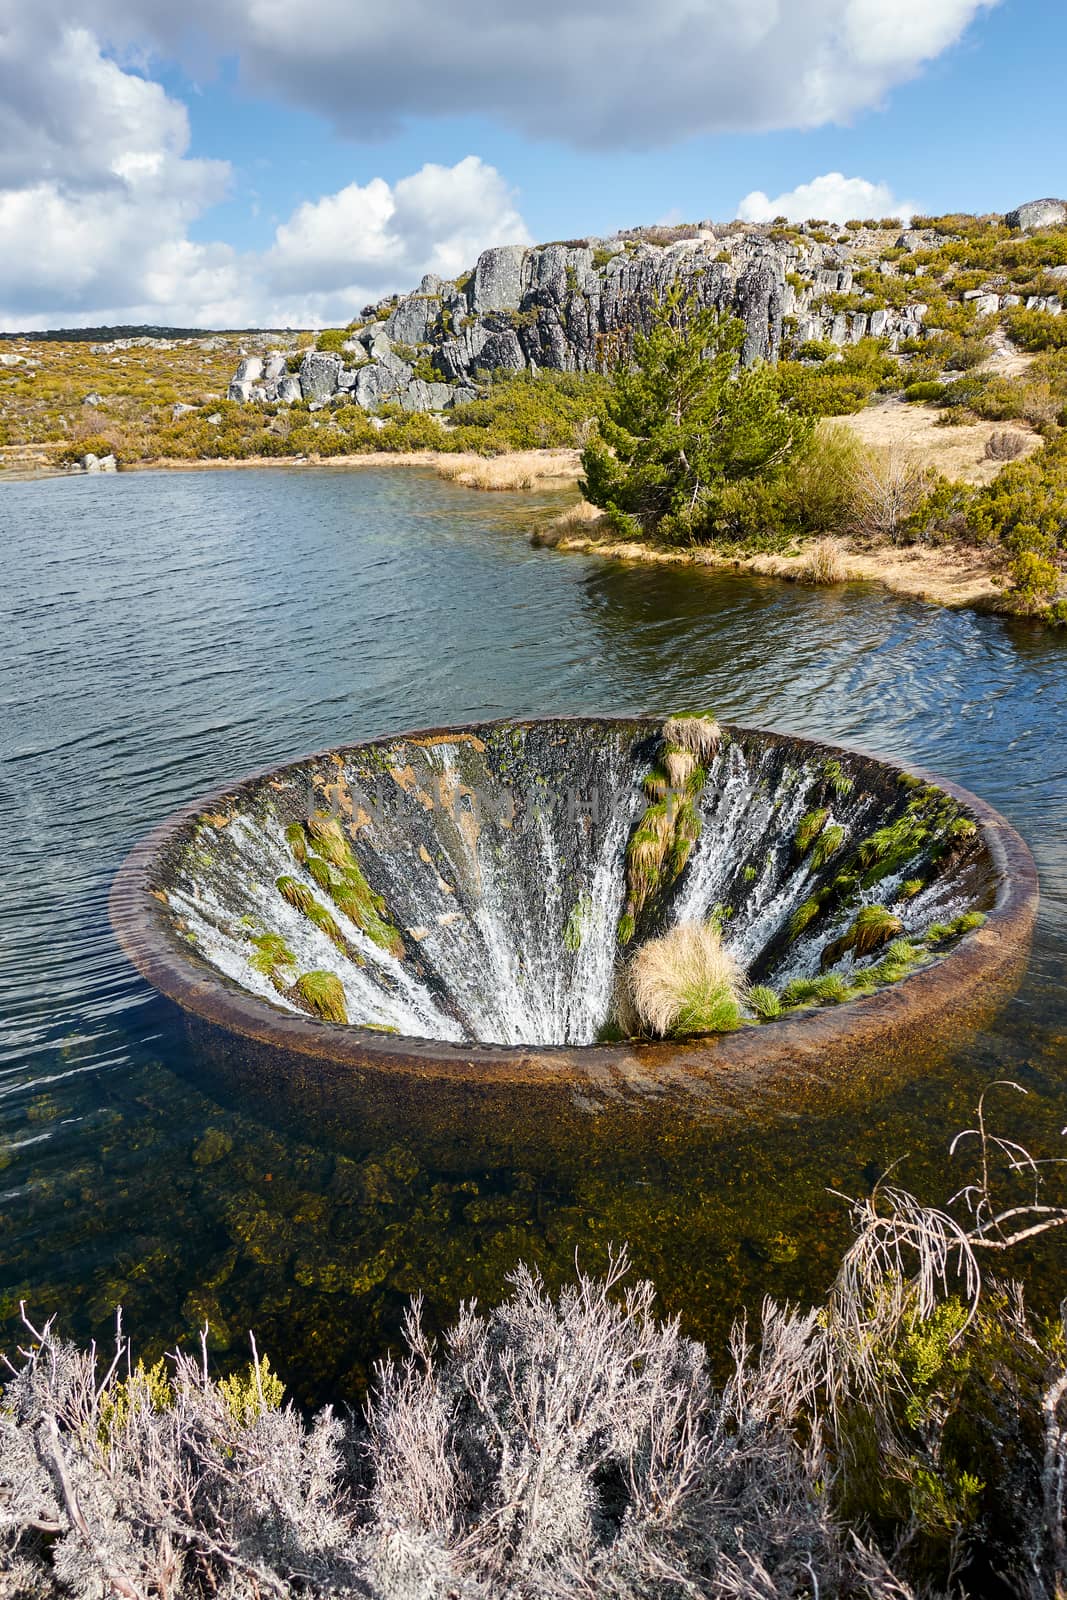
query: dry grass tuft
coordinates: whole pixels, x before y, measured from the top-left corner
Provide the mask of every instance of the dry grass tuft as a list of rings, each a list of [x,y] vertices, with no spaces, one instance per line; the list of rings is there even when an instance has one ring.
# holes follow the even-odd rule
[[[605,522],[604,512],[582,499],[533,531],[530,542],[535,546],[555,548],[567,537],[577,535],[594,535],[601,524]]]
[[[828,586],[848,581],[852,574],[841,545],[835,539],[827,537],[816,541],[805,550],[796,565],[793,575],[798,583],[811,585]]]
[[[659,1037],[676,1034],[730,1031],[740,1025],[740,1001],[743,991],[743,976],[734,957],[723,946],[719,929],[714,923],[682,923],[660,937],[645,942],[632,957],[626,976],[626,993],[633,1013],[641,1029]]]
[[[686,748],[668,748],[662,760],[671,788],[675,790],[683,789],[696,768],[696,757]]]
[[[722,737],[721,729],[713,716],[679,714],[666,719],[662,729],[662,737],[667,744],[679,746],[690,753],[700,762],[704,762],[714,756]]]

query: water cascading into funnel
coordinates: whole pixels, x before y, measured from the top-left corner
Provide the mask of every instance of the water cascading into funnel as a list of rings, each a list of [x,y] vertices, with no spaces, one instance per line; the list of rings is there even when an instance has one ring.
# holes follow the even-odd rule
[[[863,756],[767,733],[715,728],[705,716],[666,721],[558,719],[413,735],[340,750],[253,780],[182,822],[154,891],[172,930],[200,962],[272,1008],[334,1024],[456,1045],[587,1046],[640,1028],[621,998],[633,953],[679,926],[713,927],[744,978],[735,1025],[766,1024],[781,1015],[874,993],[945,957],[994,903],[997,882],[981,832],[966,805],[943,789]]]

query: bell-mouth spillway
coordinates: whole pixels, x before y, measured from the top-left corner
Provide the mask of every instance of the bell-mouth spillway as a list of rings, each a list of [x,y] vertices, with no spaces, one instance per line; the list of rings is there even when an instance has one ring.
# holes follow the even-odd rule
[[[590,1108],[679,1090],[740,1101],[789,1098],[791,1085],[929,1051],[995,1009],[1022,973],[1037,906],[1037,877],[1028,848],[997,811],[958,786],[848,748],[769,731],[650,717],[549,717],[414,731],[325,751],[250,777],[185,806],[133,849],[113,884],[110,918],[119,941],[146,979],[181,1008],[195,1043],[226,1073],[324,1107],[346,1086],[356,1097],[355,1116],[372,1124],[385,1103],[397,1112],[421,1083],[495,1085],[529,1109],[566,1085],[572,1103]],[[635,949],[681,925],[712,923],[745,979],[731,1030],[647,1037],[621,1013],[620,980]],[[471,1107],[460,1098],[450,1112],[457,1134]]]

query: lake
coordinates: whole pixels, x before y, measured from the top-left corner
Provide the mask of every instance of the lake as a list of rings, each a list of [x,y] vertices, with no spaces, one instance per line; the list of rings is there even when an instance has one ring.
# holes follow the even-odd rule
[[[424,471],[315,468],[80,477],[0,486],[5,538],[0,622],[3,891],[0,900],[0,1310],[13,1337],[19,1300],[78,1335],[107,1339],[117,1301],[136,1343],[151,1355],[210,1320],[218,1364],[244,1359],[250,1327],[299,1398],[354,1397],[397,1330],[410,1294],[424,1291],[431,1325],[446,1325],[461,1297],[495,1300],[518,1259],[538,1262],[551,1283],[604,1262],[610,1244],[628,1241],[638,1270],[654,1278],[664,1304],[715,1345],[736,1313],[770,1293],[804,1298],[824,1291],[847,1233],[844,1204],[827,1190],[863,1193],[892,1159],[924,1198],[943,1199],[965,1178],[947,1163],[946,1146],[991,1078],[1018,1079],[1029,1098],[998,1090],[993,1117],[1045,1153],[1058,1153],[1067,1106],[1067,638],[1019,621],[938,609],[857,584],[824,591],[697,569],[628,566],[531,547],[525,535],[558,499],[462,490]],[[119,955],[107,925],[106,890],[129,845],[182,802],[245,773],[325,747],[420,725],[516,714],[663,711],[712,704],[723,719],[849,742],[963,783],[999,808],[1031,844],[1042,879],[1042,906],[1027,979],[987,1034],[856,1114],[781,1118],[773,1128],[691,1130],[678,1161],[635,1181],[625,1160],[566,1183],[544,1171],[428,1171],[414,1146],[395,1145],[357,1160],[213,1096],[161,1003]],[[1065,1244],[1054,1235],[1014,1261],[1039,1307],[1062,1297]]]

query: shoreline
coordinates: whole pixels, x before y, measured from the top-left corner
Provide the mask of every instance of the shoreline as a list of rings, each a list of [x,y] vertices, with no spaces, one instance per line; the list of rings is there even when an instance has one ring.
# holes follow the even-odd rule
[[[805,574],[805,559],[819,541],[811,540],[792,556],[767,552],[750,555],[726,553],[707,547],[676,547],[596,535],[596,517],[588,516],[589,532],[580,532],[581,521],[552,538],[552,523],[533,529],[531,543],[546,548],[631,564],[687,566],[746,574],[824,588],[855,582],[873,583],[901,597],[942,606],[1026,618],[1011,601],[999,565],[974,547],[874,546],[844,537],[831,537],[842,575],[833,583],[815,583]],[[305,471],[398,468],[420,468],[478,493],[526,493],[575,487],[581,475],[580,451],[559,449],[508,452],[491,458],[446,451],[377,451],[326,457],[154,458],[121,466],[118,472],[202,472],[277,469]],[[0,483],[88,476],[83,470],[51,466],[41,453],[6,466],[0,454]],[[487,462],[495,481],[483,481]],[[475,474],[475,482],[463,483],[469,473]]]
[[[857,582],[877,584],[893,594],[952,609],[967,609],[1025,618],[1026,614],[1015,609],[999,577],[997,567],[979,550],[968,547],[872,546],[841,538],[831,540],[841,561],[842,575],[830,583],[812,580],[805,572],[805,559],[820,541],[812,540],[793,556],[767,552],[750,555],[729,554],[708,548],[675,548],[647,542],[596,537],[592,534],[564,533],[560,539],[545,541],[546,546],[567,553],[581,553],[632,564],[687,566],[768,577],[810,588],[832,588]]]
[[[462,452],[434,450],[406,451],[376,451],[330,456],[261,456],[237,458],[218,457],[198,458],[155,457],[121,464],[116,474],[90,474],[80,467],[54,465],[48,460],[46,450],[17,459],[17,446],[0,452],[0,483],[41,479],[112,475],[147,472],[238,470],[264,468],[293,469],[412,467],[436,469],[443,478],[454,474],[440,470],[446,465],[453,467],[493,462],[512,472],[528,471],[538,484],[565,486],[576,483],[581,476],[580,451],[573,449],[511,451],[498,456],[484,457]]]

